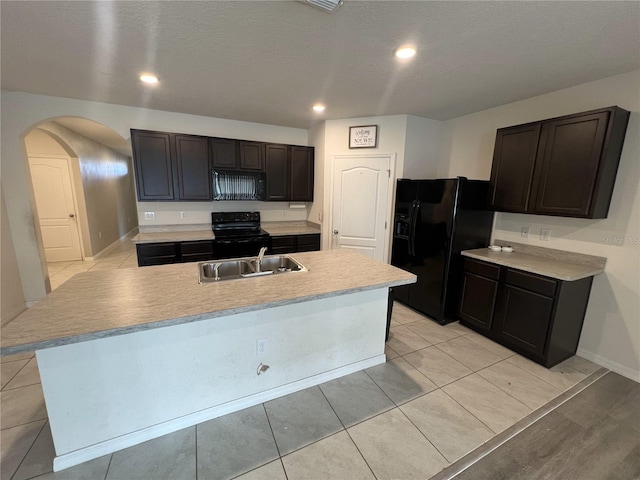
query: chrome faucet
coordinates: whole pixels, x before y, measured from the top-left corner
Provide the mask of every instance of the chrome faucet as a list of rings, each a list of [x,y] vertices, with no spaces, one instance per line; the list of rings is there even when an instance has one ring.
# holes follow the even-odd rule
[[[261,272],[261,268],[264,256],[267,250],[267,247],[261,247],[260,251],[259,251],[258,255],[254,261],[256,273]]]

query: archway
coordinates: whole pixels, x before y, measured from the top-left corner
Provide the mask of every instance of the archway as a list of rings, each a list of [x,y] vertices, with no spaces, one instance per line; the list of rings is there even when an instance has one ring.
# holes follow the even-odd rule
[[[23,137],[29,170],[34,228],[43,260],[42,264],[46,278],[51,273],[45,263],[56,266],[50,262],[92,261],[104,254],[124,237],[134,234],[138,223],[130,145],[128,141],[110,128],[86,118],[72,117],[58,117],[35,124]],[[66,181],[70,191],[65,204],[56,209],[51,194],[58,194],[60,204],[65,202],[60,180],[65,175],[60,173],[63,166],[68,165],[68,177]],[[73,232],[71,227],[75,227],[77,254],[73,255]],[[58,219],[58,225],[52,225],[51,213]],[[43,197],[46,208],[42,209]]]

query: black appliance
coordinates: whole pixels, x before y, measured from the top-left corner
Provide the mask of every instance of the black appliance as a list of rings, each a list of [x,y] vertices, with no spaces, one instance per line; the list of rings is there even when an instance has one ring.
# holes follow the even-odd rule
[[[270,248],[270,238],[269,234],[260,228],[260,212],[212,212],[212,228],[214,235],[214,251],[216,258],[231,258],[257,255],[262,247]]]
[[[458,177],[454,179],[417,180],[403,179],[397,180],[392,257],[391,264],[417,275],[417,283],[408,286],[394,287],[395,299],[426,315],[440,324],[449,323],[456,320],[460,289],[462,262],[460,251],[484,247],[489,244],[493,222],[494,212],[488,210],[488,194],[489,182]]]

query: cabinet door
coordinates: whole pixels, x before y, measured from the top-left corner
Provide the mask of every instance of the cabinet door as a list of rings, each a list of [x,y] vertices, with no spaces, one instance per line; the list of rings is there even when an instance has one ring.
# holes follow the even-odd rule
[[[136,249],[138,264],[138,266],[146,266],[168,264],[179,262],[176,244],[173,242],[168,242],[166,243],[160,243],[140,244],[136,245]]]
[[[320,234],[306,234],[297,236],[296,243],[296,251],[299,252],[312,251],[316,251],[320,250]]]
[[[264,171],[264,144],[260,142],[240,141],[239,144],[239,149],[240,169],[256,171]]]
[[[460,304],[459,314],[462,319],[482,330],[487,331],[491,330],[497,296],[498,288],[498,281],[465,271],[463,277],[463,283]]]
[[[216,168],[233,170],[238,168],[238,141],[233,139],[213,138],[209,139],[210,146],[212,166]]]
[[[136,182],[138,197],[140,201],[157,200],[174,200],[173,171],[171,149],[171,134],[167,133],[131,130],[132,148],[136,174]]]
[[[534,180],[533,213],[540,214],[582,217],[588,217],[595,189],[610,111],[576,116],[543,123]]]
[[[176,155],[176,162],[178,177],[178,191],[180,200],[211,200],[211,180],[209,160],[208,138],[188,135],[175,135]]]
[[[522,213],[529,211],[529,200],[540,132],[540,123],[504,128],[497,131],[491,175],[490,207],[497,210]]]
[[[554,299],[510,284],[505,284],[502,294],[502,298],[496,316],[494,331],[505,344],[520,348],[539,357],[543,357],[545,348],[546,340],[552,314]]]
[[[289,148],[287,145],[273,144],[265,144],[266,176],[266,200],[275,201],[285,201],[289,199]]]
[[[291,163],[290,161],[291,174],[290,179],[291,185],[290,189],[291,193],[290,197],[291,201],[313,201],[314,163],[314,147],[309,147],[291,146]]]

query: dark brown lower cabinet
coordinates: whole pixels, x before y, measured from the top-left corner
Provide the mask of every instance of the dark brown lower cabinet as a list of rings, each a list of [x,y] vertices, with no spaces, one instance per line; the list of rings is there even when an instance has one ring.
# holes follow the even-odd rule
[[[271,239],[271,247],[268,253],[274,255],[310,251],[316,251],[320,250],[320,234],[304,234],[302,235],[296,235],[274,236]]]
[[[592,277],[571,281],[563,281],[468,258],[464,259],[463,291],[459,311],[461,323],[548,368],[575,354],[579,340],[592,282]]]
[[[213,240],[201,240],[199,241],[173,242],[153,243],[137,244],[136,247],[138,262],[138,267],[147,266],[189,262],[204,261],[209,260],[214,258]]]

